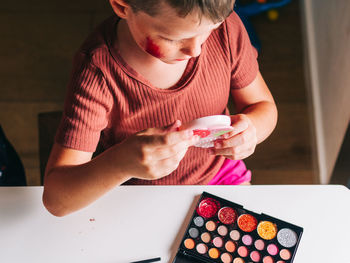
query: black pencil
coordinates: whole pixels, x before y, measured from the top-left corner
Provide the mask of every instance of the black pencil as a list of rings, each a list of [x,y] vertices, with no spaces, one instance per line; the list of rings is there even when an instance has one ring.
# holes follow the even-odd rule
[[[149,259],[144,260],[131,262],[132,263],[147,263],[160,261],[162,259],[159,257],[155,258]]]

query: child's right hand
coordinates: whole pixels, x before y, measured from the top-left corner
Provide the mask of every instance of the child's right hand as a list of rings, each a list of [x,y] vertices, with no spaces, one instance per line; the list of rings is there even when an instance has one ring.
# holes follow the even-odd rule
[[[150,128],[144,131],[138,133],[130,137],[118,146],[118,159],[123,161],[118,161],[118,168],[125,174],[131,175],[131,177],[147,180],[153,180],[161,178],[170,174],[176,169],[188,150],[188,148],[198,142],[199,138],[198,136],[194,136],[192,131],[190,130],[177,131],[177,128],[181,126],[181,121],[176,121],[171,127],[165,128]]]

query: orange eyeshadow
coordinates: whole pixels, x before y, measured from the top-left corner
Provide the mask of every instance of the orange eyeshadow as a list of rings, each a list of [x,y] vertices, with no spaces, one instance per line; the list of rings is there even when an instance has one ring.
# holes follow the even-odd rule
[[[193,239],[188,238],[188,240],[187,238],[184,242],[184,246],[188,249],[193,249],[195,247],[195,243]]]

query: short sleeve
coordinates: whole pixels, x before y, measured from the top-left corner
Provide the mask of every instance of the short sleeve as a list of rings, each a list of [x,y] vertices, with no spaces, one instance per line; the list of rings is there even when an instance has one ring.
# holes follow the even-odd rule
[[[106,84],[106,82],[101,70],[92,63],[90,56],[82,52],[78,52],[74,59],[72,72],[68,86],[65,100],[63,116],[56,135],[55,140],[59,145],[74,149],[89,152],[95,152],[100,136],[101,132],[108,124],[108,117],[112,103],[112,96]]]
[[[256,77],[259,70],[257,59],[257,53],[256,49],[252,46],[247,32],[242,22],[237,14],[234,12],[226,19],[226,23],[231,56],[232,69],[231,74],[231,89],[236,89],[243,88],[249,85]]]

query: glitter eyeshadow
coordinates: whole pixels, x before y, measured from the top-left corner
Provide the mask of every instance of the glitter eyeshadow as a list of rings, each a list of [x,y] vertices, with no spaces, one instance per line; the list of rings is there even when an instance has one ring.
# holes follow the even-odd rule
[[[218,247],[222,247],[223,245],[223,239],[220,237],[215,237],[213,240],[213,242],[214,246]]]
[[[215,199],[211,198],[204,198],[199,204],[197,210],[198,215],[199,215],[205,218],[210,218],[216,215],[220,205]]]
[[[244,260],[241,258],[235,258],[233,261],[233,263],[244,263]]]
[[[232,261],[232,256],[228,253],[223,253],[220,258],[222,259],[220,260],[224,263],[231,263]]]
[[[260,237],[266,240],[270,240],[274,238],[276,236],[277,232],[277,226],[271,222],[269,221],[261,221],[258,226],[257,229],[257,231]]]
[[[232,208],[228,207],[224,207],[220,209],[218,213],[218,219],[224,224],[233,224],[235,221],[237,217],[237,212]]]
[[[235,241],[238,241],[240,238],[240,232],[236,230],[232,230],[230,233],[230,238]]]
[[[254,244],[256,249],[259,250],[263,250],[265,248],[265,244],[263,240],[259,239],[257,240],[256,240]]]
[[[217,230],[220,235],[222,236],[226,236],[228,232],[228,230],[226,226],[222,225],[220,225]]]
[[[274,244],[270,244],[267,246],[267,250],[269,254],[273,256],[277,255],[279,251],[278,247]]]
[[[214,231],[216,228],[216,223],[213,221],[208,221],[205,225],[207,230],[210,231]]]
[[[238,225],[238,227],[242,230],[246,232],[251,232],[256,229],[257,225],[257,219],[253,216],[249,214],[243,214],[239,216],[237,221]]]
[[[197,252],[201,254],[203,254],[207,253],[208,249],[208,248],[205,244],[201,243],[199,243],[196,247]]]
[[[291,254],[289,250],[285,249],[282,249],[280,252],[280,257],[285,260],[289,260],[291,258]]]
[[[246,234],[247,235],[243,235],[242,238],[242,242],[246,245],[248,246],[252,244],[253,240],[253,239],[250,235]]]
[[[274,261],[272,257],[270,256],[265,256],[263,259],[263,263],[274,263]]]
[[[205,243],[209,243],[211,241],[211,237],[209,233],[207,232],[203,233],[201,235],[201,240]]]
[[[196,217],[195,217],[193,221],[194,221],[194,224],[198,227],[202,227],[204,224],[204,219],[202,217],[198,216]]]
[[[216,248],[212,248],[210,249],[209,249],[208,253],[211,258],[216,259],[220,256],[220,253],[218,249]]]
[[[247,257],[248,255],[248,249],[244,246],[240,246],[237,251],[240,256],[243,257]]]
[[[225,248],[227,251],[232,253],[233,252],[236,250],[236,244],[232,241],[227,241],[225,244]]]
[[[195,243],[193,239],[188,238],[188,240],[187,238],[184,242],[184,246],[188,249],[193,249],[195,245]]]
[[[289,248],[295,246],[297,242],[297,234],[292,230],[288,228],[283,228],[278,232],[277,237],[278,242],[283,246]]]
[[[231,263],[293,263],[293,261],[303,229],[297,226],[265,214],[261,214],[245,209],[244,206],[229,201],[211,194],[204,192],[198,202],[173,263],[194,262]]]
[[[189,232],[190,237],[195,238],[197,238],[199,235],[199,230],[196,228],[190,228],[188,232]]]
[[[253,251],[250,253],[250,257],[253,262],[259,262],[261,257],[259,252],[257,251]]]

